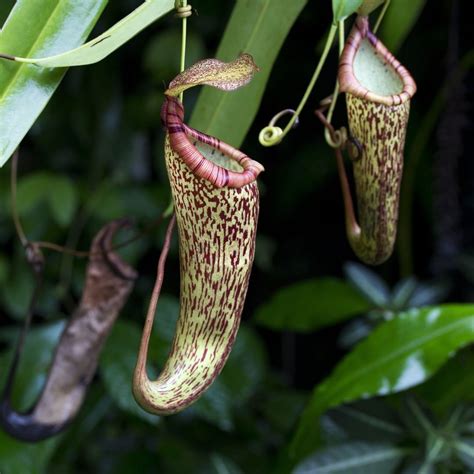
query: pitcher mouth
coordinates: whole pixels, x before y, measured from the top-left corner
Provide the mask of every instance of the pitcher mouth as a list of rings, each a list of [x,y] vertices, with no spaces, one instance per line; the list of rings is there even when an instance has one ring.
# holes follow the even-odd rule
[[[240,151],[216,138],[194,129],[183,123],[184,110],[180,101],[176,98],[167,96],[162,111],[162,120],[168,133],[171,147],[180,157],[193,174],[207,181],[217,188],[225,187],[236,188],[252,183],[264,169],[261,164],[253,160]]]
[[[410,73],[389,51],[370,30],[367,17],[358,16],[352,30],[347,39],[346,44],[340,59],[338,76],[341,92],[349,93],[359,98],[389,106],[397,106],[410,100],[416,92],[416,85]]]

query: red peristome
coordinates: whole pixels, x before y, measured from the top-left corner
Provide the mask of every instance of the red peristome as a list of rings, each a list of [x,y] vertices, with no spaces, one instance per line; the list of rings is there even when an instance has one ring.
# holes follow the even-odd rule
[[[399,105],[411,99],[416,91],[416,85],[410,73],[390,52],[377,38],[369,29],[368,17],[364,16],[358,16],[354,25],[346,41],[346,45],[341,56],[339,64],[339,82],[341,92],[349,93],[357,97],[389,106]],[[361,43],[363,39],[367,39],[383,60],[392,67],[399,76],[403,84],[403,90],[398,94],[383,96],[375,93],[362,86],[354,75],[353,66],[354,60]]]
[[[264,169],[261,164],[253,160],[239,150],[215,138],[198,131],[184,124],[184,110],[180,101],[176,98],[167,96],[161,112],[161,117],[169,136],[171,148],[177,153],[190,169],[193,174],[209,182],[214,186],[218,188],[224,187],[239,188],[255,181],[258,176]],[[216,149],[238,163],[243,169],[242,173],[226,169],[212,162],[204,157],[192,143],[189,136]]]

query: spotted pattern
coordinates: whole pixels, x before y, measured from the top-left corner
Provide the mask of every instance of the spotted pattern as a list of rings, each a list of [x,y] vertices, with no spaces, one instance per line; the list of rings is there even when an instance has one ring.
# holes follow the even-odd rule
[[[359,258],[366,263],[374,265],[382,263],[390,257],[396,239],[400,186],[402,177],[404,145],[410,107],[410,100],[416,90],[416,85],[409,73],[380,42],[370,31],[367,17],[359,16],[347,40],[339,65],[339,80],[342,90],[346,92],[346,99],[350,132],[352,136],[360,146],[360,156],[353,161],[359,223],[350,222],[351,214],[345,209],[348,217],[347,232],[351,246]],[[398,75],[402,89],[398,94],[382,96],[363,87],[356,79],[353,68],[355,58],[361,44],[367,38],[377,59],[383,62],[383,68],[389,68],[391,73]]]
[[[195,401],[219,374],[229,354],[236,336],[249,282],[250,273],[254,257],[256,230],[259,208],[259,196],[257,184],[253,182],[240,188],[217,188],[209,182],[196,176],[188,167],[177,152],[172,149],[168,134],[165,145],[166,162],[174,201],[179,234],[181,283],[180,290],[180,314],[172,347],[167,361],[157,381],[141,380],[139,401],[146,410],[158,414],[170,414],[182,410]]]
[[[353,162],[354,175],[358,208],[360,235],[356,238],[349,239],[356,254],[365,262],[371,264],[378,264],[388,259],[393,250],[397,229],[399,196],[403,167],[403,154],[410,102],[390,107],[380,104],[365,101],[347,93],[347,105],[351,134],[361,145],[362,152],[360,158]]]
[[[196,63],[178,75],[170,84],[168,90],[164,93],[169,96],[177,96],[186,89],[199,85],[209,85],[225,91],[235,90],[249,83],[255,73],[259,70],[250,54],[243,53],[234,61],[226,63],[216,59],[206,59]]]

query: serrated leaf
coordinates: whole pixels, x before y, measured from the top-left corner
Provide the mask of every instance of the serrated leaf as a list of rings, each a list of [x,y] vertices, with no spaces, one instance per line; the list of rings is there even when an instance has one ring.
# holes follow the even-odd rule
[[[60,68],[74,66],[89,65],[100,61],[119,48],[152,23],[175,8],[175,0],[146,0],[136,9],[113,26],[97,37],[83,45],[79,47],[56,55],[35,57],[28,55],[28,57],[21,57],[14,52],[10,53],[17,62],[34,64],[40,66],[50,68]]]
[[[333,15],[334,23],[344,20],[349,16],[356,12],[361,5],[363,0],[332,0]]]
[[[357,442],[352,442],[329,447],[317,452],[296,467],[293,474],[382,474],[389,474],[393,473],[407,453],[406,449],[398,447],[392,444]]]
[[[356,315],[368,311],[373,306],[369,302],[348,284],[335,278],[322,278],[297,283],[278,291],[269,302],[259,307],[256,313],[256,319],[259,324],[273,329],[299,331],[306,332],[337,323]]]
[[[389,301],[390,292],[388,287],[384,281],[374,272],[361,264],[351,262],[344,264],[344,273],[349,280],[362,294],[379,307],[386,307]]]
[[[28,0],[18,0],[0,32],[0,53],[32,56],[53,54],[76,47],[83,43],[96,22],[108,0],[43,0],[39,3]],[[65,73],[64,69],[53,70],[41,68],[31,65],[2,60],[0,70],[0,167],[4,164],[12,154],[44,108],[55,91]]]
[[[250,53],[261,70],[248,86],[231,94],[208,88],[202,90],[190,121],[191,126],[214,136],[238,148],[241,144],[250,127],[257,112],[273,65],[286,36],[296,19],[308,0],[254,0],[250,2],[246,0],[237,0],[233,11],[218,49],[216,57],[224,61],[231,61],[242,52]]]
[[[310,401],[301,418],[297,432],[292,443],[293,456],[299,459],[310,451],[317,444],[319,437],[319,417],[329,408],[361,398],[400,392],[423,382],[436,372],[455,352],[474,340],[474,305],[447,305],[443,306],[413,310],[397,315],[392,320],[380,325],[342,361],[325,381],[316,387]]]

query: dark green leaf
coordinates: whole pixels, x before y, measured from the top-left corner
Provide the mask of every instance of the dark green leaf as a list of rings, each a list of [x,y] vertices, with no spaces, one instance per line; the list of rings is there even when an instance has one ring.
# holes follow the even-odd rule
[[[397,0],[392,3],[387,12],[382,23],[380,36],[383,40],[385,45],[393,52],[397,51],[415,24],[420,14],[426,3],[426,0]]]
[[[437,411],[442,413],[446,412],[458,403],[474,401],[474,377],[472,377],[472,369],[474,366],[474,352],[468,348],[449,361],[428,381],[417,388],[416,393],[425,400]]]
[[[296,474],[391,474],[407,454],[407,450],[391,444],[375,443],[353,442],[329,447],[316,453],[301,463],[293,472]]]
[[[365,340],[361,343],[338,365],[329,378],[316,388],[302,417],[292,445],[294,455],[299,458],[314,449],[319,437],[319,418],[328,408],[365,397],[396,393],[421,383],[426,380],[437,370],[458,350],[474,340],[474,305],[446,305],[444,306],[409,311],[398,315],[392,320],[382,324]]]
[[[390,295],[389,289],[385,282],[374,272],[361,264],[351,262],[344,265],[344,272],[349,280],[360,292],[377,306],[380,307],[384,307],[388,304]]]
[[[356,12],[361,5],[363,0],[332,0],[333,16],[334,22],[336,23],[345,19],[349,16]]]
[[[0,33],[0,53],[24,56],[50,55],[76,47],[82,44],[96,22],[108,0],[44,0],[40,2],[32,2],[28,0],[18,0],[13,10]],[[64,69],[53,70],[41,68],[28,64],[23,64],[2,60],[0,71],[0,167],[4,164],[12,154],[46,105],[59,84],[65,72]]]
[[[334,278],[321,278],[298,283],[285,288],[276,293],[269,302],[263,305],[257,310],[256,317],[257,322],[267,327],[280,330],[309,331],[337,323],[358,314],[368,311],[372,305],[358,292],[345,282]]]
[[[331,419],[333,423],[339,427],[342,431],[348,435],[348,439],[354,439],[364,441],[371,441],[392,442],[399,441],[404,436],[404,430],[399,421],[395,413],[387,404],[375,399],[338,407],[328,412],[325,416]]]
[[[56,221],[60,226],[65,227],[70,224],[76,211],[78,203],[78,198],[76,188],[70,180],[64,177],[57,176],[51,183],[51,187],[47,188],[48,199],[52,214]]]
[[[58,443],[58,438],[54,438],[37,444],[28,444],[14,440],[0,430],[0,474],[44,474],[48,463]]]
[[[234,60],[243,52],[251,54],[260,70],[250,84],[240,90],[229,93],[207,88],[202,90],[191,118],[190,125],[211,135],[219,137],[223,141],[236,147],[240,146],[258,110],[272,67],[285,38],[294,22],[308,0],[255,0],[251,2],[244,0],[238,0],[224,34],[216,55],[218,59],[228,62]]]

